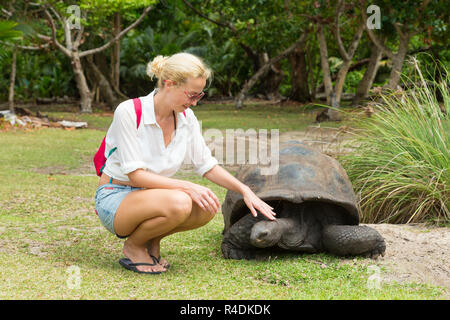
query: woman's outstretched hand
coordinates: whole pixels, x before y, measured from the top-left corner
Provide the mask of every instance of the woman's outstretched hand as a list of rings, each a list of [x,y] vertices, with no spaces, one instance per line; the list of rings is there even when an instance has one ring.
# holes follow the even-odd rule
[[[256,217],[258,211],[265,216],[270,220],[275,220],[276,213],[272,211],[274,209],[263,201],[246,185],[241,182],[220,166],[216,165],[203,176],[213,182],[229,190],[239,193],[243,196],[244,201],[254,217]]]
[[[213,214],[217,213],[220,207],[220,202],[216,195],[208,188],[194,183],[188,183],[187,187],[184,190],[199,207],[203,210],[209,212]]]
[[[272,211],[274,209],[258,197],[256,195],[250,188],[246,188],[244,192],[242,193],[244,201],[254,217],[258,216],[257,215],[257,210],[262,214],[268,218],[269,220],[273,220],[277,219],[275,217],[276,213]]]

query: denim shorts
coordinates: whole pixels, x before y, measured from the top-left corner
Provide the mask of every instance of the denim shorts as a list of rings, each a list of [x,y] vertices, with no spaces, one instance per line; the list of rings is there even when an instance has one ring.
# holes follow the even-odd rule
[[[117,235],[114,229],[114,219],[117,209],[124,198],[127,194],[133,191],[144,189],[135,187],[119,185],[115,184],[105,184],[98,187],[96,193],[95,199],[96,203],[96,208],[97,214],[101,222],[105,228],[113,234],[120,238],[124,238],[127,236],[121,236]]]

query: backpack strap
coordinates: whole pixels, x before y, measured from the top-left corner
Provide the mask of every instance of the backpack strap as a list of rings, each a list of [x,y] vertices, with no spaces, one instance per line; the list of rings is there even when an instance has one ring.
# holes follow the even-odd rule
[[[140,125],[142,114],[142,104],[140,99],[138,98],[134,98],[133,101],[136,114],[137,128],[138,129]]]
[[[107,157],[104,157],[105,147],[105,142],[106,136],[105,136],[102,142],[100,149],[97,153],[96,157],[100,157],[101,156],[103,160],[101,161],[103,165],[101,167],[97,173],[98,176],[101,176],[101,174],[106,164],[106,160],[110,157],[112,153],[116,151],[117,147],[112,148],[109,153]],[[136,114],[137,129],[139,128],[142,116],[142,104],[140,99],[138,98],[134,98],[133,101]],[[101,160],[95,160],[95,157],[94,159],[94,163],[95,163]],[[112,176],[110,182],[110,184],[112,180]]]

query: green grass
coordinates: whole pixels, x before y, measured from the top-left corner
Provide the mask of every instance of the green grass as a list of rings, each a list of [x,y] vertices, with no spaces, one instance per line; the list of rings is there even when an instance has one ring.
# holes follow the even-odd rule
[[[355,137],[355,144],[360,146],[353,152],[340,159],[348,174],[356,191],[361,191],[361,208],[364,213],[362,220],[366,223],[395,223],[428,222],[449,224],[450,220],[450,102],[448,87],[448,77],[439,84],[430,84],[436,86],[444,98],[441,106],[435,92],[424,82],[419,82],[414,91],[409,91],[401,97],[395,95],[383,95],[383,103],[376,108],[374,116],[367,120],[361,121],[361,129]]]
[[[221,212],[207,225],[199,229],[170,236],[162,241],[162,254],[172,265],[167,273],[156,276],[141,275],[126,270],[119,265],[123,240],[119,240],[104,229],[94,212],[94,196],[98,180],[90,166],[92,157],[104,135],[104,131],[87,129],[72,131],[57,129],[44,129],[32,132],[21,131],[0,133],[0,180],[0,299],[364,299],[439,299],[445,293],[444,289],[429,285],[382,283],[381,289],[368,289],[368,265],[377,265],[376,261],[359,258],[354,262],[342,263],[343,259],[323,254],[298,256],[292,255],[281,256],[271,261],[236,261],[223,259],[220,250],[223,225]],[[216,193],[220,200],[224,200],[226,190],[194,174],[183,172],[176,177],[207,185]],[[210,115],[199,110],[198,117],[212,126],[225,116]],[[71,265],[79,268],[80,288],[70,289],[68,285],[73,284],[77,274],[69,273]],[[281,112],[279,123],[292,123],[288,112]],[[236,123],[230,128],[234,128],[240,124]]]
[[[193,108],[196,117],[201,121],[202,129],[208,129],[212,128],[222,130],[230,128],[240,128],[246,130],[251,128],[258,129],[278,129],[282,132],[297,130],[303,130],[314,122],[317,111],[322,109],[311,105],[300,106],[288,105],[260,105],[252,104],[246,105],[242,110],[236,110],[233,104],[202,104]],[[112,116],[100,116],[99,113],[87,114],[77,114],[72,111],[57,111],[58,109],[52,107],[52,111],[45,114],[61,120],[83,121],[88,122],[89,128],[107,129],[112,121]],[[346,125],[346,121],[341,122],[328,122],[325,126],[334,127]]]

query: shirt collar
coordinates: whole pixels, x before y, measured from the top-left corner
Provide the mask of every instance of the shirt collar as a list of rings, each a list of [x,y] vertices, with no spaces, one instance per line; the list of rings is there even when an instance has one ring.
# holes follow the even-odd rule
[[[156,118],[154,108],[154,96],[156,93],[158,89],[154,89],[151,93],[146,96],[141,98],[143,107],[143,120],[144,124],[156,124]],[[177,115],[177,128],[188,123],[186,117],[183,113],[176,113]]]

